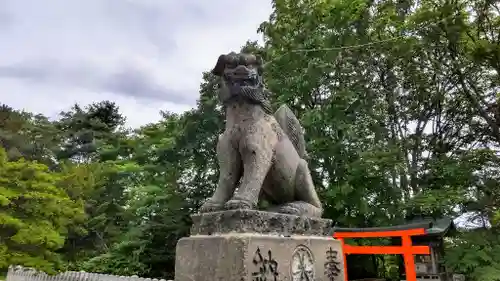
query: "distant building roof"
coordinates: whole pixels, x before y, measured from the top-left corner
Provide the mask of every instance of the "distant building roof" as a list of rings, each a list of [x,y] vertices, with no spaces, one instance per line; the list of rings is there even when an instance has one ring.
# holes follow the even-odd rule
[[[427,224],[428,222],[429,226],[429,227],[425,229],[428,236],[444,236],[450,231],[455,231],[456,227],[452,219],[448,217],[444,217],[442,218],[435,219],[429,218],[417,218],[410,221],[409,220],[409,224],[422,223]]]

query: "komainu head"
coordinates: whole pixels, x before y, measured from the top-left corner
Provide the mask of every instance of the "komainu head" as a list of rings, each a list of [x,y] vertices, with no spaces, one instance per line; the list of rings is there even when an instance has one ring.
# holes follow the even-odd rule
[[[262,105],[268,106],[267,95],[263,81],[263,61],[261,57],[253,54],[237,53],[232,52],[224,55],[220,55],[215,66],[212,71],[213,74],[221,78],[219,84],[220,82],[219,96],[222,102],[226,103],[237,98],[244,98],[250,102],[264,104]]]
[[[263,86],[262,82],[263,64],[261,57],[251,54],[240,53],[240,54],[232,52],[225,55],[220,55],[216,64],[212,71],[213,74],[222,78],[228,87],[256,87]]]

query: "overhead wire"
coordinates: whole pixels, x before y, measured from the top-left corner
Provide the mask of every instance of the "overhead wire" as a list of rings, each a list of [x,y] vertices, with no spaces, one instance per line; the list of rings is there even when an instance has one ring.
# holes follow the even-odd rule
[[[379,44],[394,41],[406,38],[403,36],[399,36],[383,40],[368,42],[368,43],[353,45],[324,48],[299,49],[291,50],[272,59],[266,62],[265,61],[264,67],[268,66],[267,65],[280,59],[287,55],[294,53],[307,53],[311,52],[328,51],[340,50],[353,49]]]
[[[300,49],[296,49],[288,51],[264,63],[264,67],[271,63],[276,61],[287,55],[294,53],[305,53],[321,51],[330,51],[339,50],[354,49],[383,43],[390,42],[402,39],[407,39],[407,36],[397,36],[382,40],[374,41],[362,44],[350,45],[346,46],[342,46],[323,48]],[[433,23],[435,24],[447,24],[448,18],[443,18]]]

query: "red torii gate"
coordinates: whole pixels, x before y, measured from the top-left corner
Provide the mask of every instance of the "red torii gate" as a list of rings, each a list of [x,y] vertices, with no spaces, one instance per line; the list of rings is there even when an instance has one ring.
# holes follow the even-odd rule
[[[416,224],[413,224],[391,227],[369,228],[361,228],[357,229],[351,228],[333,228],[334,233],[333,237],[339,240],[342,244],[344,263],[344,277],[345,281],[348,281],[346,257],[349,254],[399,254],[403,255],[405,267],[406,281],[417,281],[416,276],[414,254],[429,255],[430,253],[430,246],[412,246],[411,236],[426,235],[426,229],[431,227],[433,223],[420,223]],[[402,246],[355,246],[349,245],[344,242],[344,238],[383,238],[386,237],[400,237],[402,241]]]

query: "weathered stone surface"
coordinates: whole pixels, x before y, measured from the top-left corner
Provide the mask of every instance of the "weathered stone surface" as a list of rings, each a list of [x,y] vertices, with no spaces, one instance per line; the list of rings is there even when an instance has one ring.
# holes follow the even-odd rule
[[[310,280],[321,281],[343,281],[343,258],[340,242],[332,238],[313,236],[303,236],[281,237],[275,235],[241,234],[234,233],[230,234],[208,236],[200,235],[193,236],[179,240],[176,251],[175,281],[206,281],[210,280],[239,281],[267,280],[294,281]]]
[[[253,210],[230,210],[192,215],[193,224],[191,230],[191,235],[210,235],[234,232],[239,233],[250,233],[273,234],[285,236],[293,235],[328,236],[332,228],[332,220],[299,216],[277,213]]]
[[[213,195],[203,205],[200,210],[204,213],[232,209],[256,209],[258,202],[264,200],[272,204],[276,212],[320,218],[322,214],[322,206],[317,195],[308,166],[306,147],[303,130],[297,118],[287,106],[283,104],[273,115],[270,105],[269,98],[270,92],[265,88],[263,80],[263,63],[261,58],[255,55],[230,53],[220,56],[212,73],[220,78],[219,98],[224,106],[226,119],[224,132],[218,137],[217,154],[220,171],[218,185]]]

